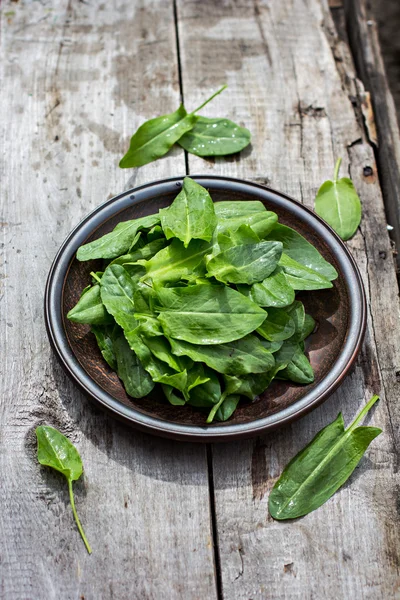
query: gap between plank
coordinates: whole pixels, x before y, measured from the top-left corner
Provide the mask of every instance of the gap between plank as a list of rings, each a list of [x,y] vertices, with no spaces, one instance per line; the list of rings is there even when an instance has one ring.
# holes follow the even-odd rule
[[[215,501],[215,493],[213,471],[212,446],[211,444],[207,444],[207,463],[208,471],[209,493],[210,508],[212,532],[214,560],[215,577],[217,596],[218,600],[223,600],[222,585],[222,576],[218,540],[218,534]]]
[[[215,495],[213,471],[212,449],[211,444],[207,444],[207,461],[208,477],[209,499],[211,522],[211,530],[213,549],[214,569],[217,597],[218,600],[223,600],[222,587],[221,569],[218,542],[218,536],[215,505]],[[178,73],[181,101],[183,104],[184,100],[182,70],[179,35],[178,20],[177,0],[173,0],[173,6],[175,29],[176,48],[178,65]],[[184,149],[185,157],[185,174],[189,176],[189,167],[188,152]]]
[[[173,0],[173,9],[174,15],[175,33],[176,47],[178,66],[178,75],[180,92],[181,102],[184,103],[183,83],[182,72],[179,35],[178,20],[177,1]],[[184,149],[185,159],[185,174],[188,175],[189,173],[189,169],[188,152]]]

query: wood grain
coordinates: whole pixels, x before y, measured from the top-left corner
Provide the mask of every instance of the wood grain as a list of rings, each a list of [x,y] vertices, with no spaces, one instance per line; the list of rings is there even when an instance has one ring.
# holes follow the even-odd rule
[[[3,2],[1,15],[0,186],[2,254],[1,281],[1,389],[0,598],[22,599],[159,599],[216,598],[206,455],[204,447],[178,444],[136,433],[98,411],[69,383],[51,353],[44,326],[42,305],[46,276],[55,253],[69,231],[95,206],[129,186],[184,172],[184,154],[179,150],[141,170],[121,171],[117,164],[127,147],[130,134],[147,118],[176,109],[180,101],[173,6],[170,1],[90,3],[59,0],[43,2]],[[77,445],[85,466],[84,480],[76,485],[76,506],[94,552],[88,556],[74,524],[65,480],[37,464],[34,428],[43,422],[59,428]]]
[[[393,228],[392,236],[399,251],[400,246],[400,138],[395,105],[387,79],[378,36],[378,28],[369,4],[366,0],[346,0],[344,4],[350,42],[358,72],[366,88],[371,94],[372,105],[378,133],[377,157],[388,220]],[[397,258],[398,269],[400,269],[400,254]]]
[[[266,183],[294,196],[311,208],[319,184],[331,177],[336,157],[343,156],[342,174],[350,174],[361,196],[364,214],[361,228],[348,245],[360,268],[368,296],[368,328],[363,349],[355,368],[337,393],[309,416],[290,426],[255,441],[213,446],[213,473],[222,593],[225,599],[396,598],[400,592],[398,517],[396,499],[399,413],[396,407],[399,394],[399,310],[396,277],[373,151],[363,129],[355,74],[348,48],[337,36],[326,2],[311,0],[218,3],[178,0],[179,35],[184,98],[189,109],[225,81],[229,89],[203,110],[206,116],[227,116],[248,127],[253,134],[252,147],[236,157],[206,161],[189,155],[190,173],[209,173],[243,177]],[[381,393],[381,402],[367,420],[384,428],[384,434],[375,441],[347,485],[319,510],[293,523],[275,523],[267,514],[268,493],[287,461],[342,409],[347,423],[373,393]]]

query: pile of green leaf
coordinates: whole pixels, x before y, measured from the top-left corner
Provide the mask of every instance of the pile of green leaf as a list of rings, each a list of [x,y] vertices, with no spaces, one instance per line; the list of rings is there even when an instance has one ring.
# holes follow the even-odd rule
[[[160,384],[166,398],[173,405],[190,405],[208,412],[208,424],[214,419],[224,421],[232,415],[241,397],[253,400],[268,387],[274,378],[285,379],[301,384],[311,383],[314,377],[312,368],[304,352],[304,341],[313,331],[315,322],[294,295],[299,290],[315,290],[333,287],[331,281],[337,277],[335,269],[297,232],[279,223],[276,213],[268,211],[259,201],[227,201],[214,203],[206,189],[187,177],[180,192],[171,205],[155,214],[119,223],[112,232],[78,249],[77,260],[104,259],[104,272],[92,273],[93,281],[83,292],[77,304],[68,314],[69,320],[90,325],[104,358],[121,379],[128,394],[136,398],[148,395],[156,384]]]

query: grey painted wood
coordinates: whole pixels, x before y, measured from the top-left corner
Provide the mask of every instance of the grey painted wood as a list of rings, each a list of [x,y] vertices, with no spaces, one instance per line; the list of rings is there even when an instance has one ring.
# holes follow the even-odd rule
[[[50,351],[43,320],[43,297],[46,275],[57,249],[71,228],[96,205],[129,186],[184,172],[184,155],[179,149],[166,158],[139,170],[122,171],[117,166],[132,133],[142,121],[163,111],[173,111],[180,102],[173,7],[171,1],[104,2],[44,1],[1,4],[0,187],[2,260],[0,286],[1,292],[0,465],[0,597],[6,599],[183,599],[216,598],[205,447],[163,441],[128,429],[91,406],[67,380]],[[86,476],[76,486],[76,506],[94,552],[89,557],[73,522],[66,485],[62,477],[37,465],[34,428],[41,423],[51,424],[67,434],[81,452]]]
[[[364,214],[361,228],[348,245],[360,268],[368,297],[368,330],[359,360],[343,385],[325,404],[297,423],[255,441],[213,446],[213,470],[222,588],[224,600],[277,599],[396,598],[400,592],[398,513],[396,507],[397,462],[399,438],[399,310],[396,277],[373,150],[365,136],[357,103],[357,82],[348,48],[337,36],[327,5],[316,0],[211,3],[177,0],[184,98],[189,109],[226,81],[230,88],[204,109],[203,115],[228,116],[253,131],[253,145],[238,157],[205,161],[189,155],[189,172],[223,174],[264,182],[294,196],[311,208],[318,185],[331,176],[336,157],[343,157],[342,174],[350,173],[361,196]],[[268,493],[287,461],[342,409],[348,423],[373,393],[380,393],[382,399],[368,419],[385,431],[372,445],[359,467],[344,488],[319,510],[295,522],[274,522],[267,514]]]
[[[394,227],[392,234],[398,251],[400,244],[400,138],[395,105],[387,79],[378,36],[378,29],[373,12],[368,2],[364,0],[346,0],[344,3],[350,43],[353,51],[358,72],[365,86],[371,94],[372,103],[378,135],[377,157],[382,181],[382,186],[389,223]],[[397,258],[398,269],[400,267],[400,256],[398,253]]]

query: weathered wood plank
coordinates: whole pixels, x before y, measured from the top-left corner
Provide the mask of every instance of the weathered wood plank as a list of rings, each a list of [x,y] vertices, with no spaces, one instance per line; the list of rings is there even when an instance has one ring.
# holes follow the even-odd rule
[[[398,514],[396,508],[396,465],[399,436],[399,415],[396,405],[399,394],[399,315],[396,278],[373,152],[365,137],[357,107],[355,77],[347,46],[338,40],[326,3],[312,0],[213,3],[178,0],[178,12],[184,98],[189,108],[226,80],[230,88],[204,109],[204,115],[229,116],[253,131],[252,149],[235,158],[206,161],[189,155],[190,173],[215,173],[264,181],[311,206],[320,183],[331,176],[336,157],[343,156],[343,174],[349,171],[362,197],[364,216],[360,230],[348,244],[359,266],[368,296],[368,328],[363,349],[354,369],[340,389],[325,404],[297,423],[255,441],[213,446],[213,474],[223,598],[228,599],[394,598],[400,592]],[[347,423],[374,392],[380,393],[382,399],[371,418],[384,429],[384,434],[376,440],[349,483],[319,510],[293,523],[277,523],[268,517],[267,506],[268,493],[287,461],[342,409]]]
[[[42,304],[46,276],[55,253],[69,230],[91,209],[128,186],[184,172],[184,155],[179,151],[139,171],[120,171],[117,164],[134,129],[145,119],[179,106],[179,90],[173,6],[171,1],[93,3],[45,0],[31,3],[3,2],[1,15],[0,186],[2,248],[1,303],[1,349],[2,363],[1,392],[0,597],[15,599],[215,598],[215,588],[206,455],[204,447],[166,442],[128,429],[91,406],[67,380],[51,353],[44,326]],[[94,552],[88,557],[73,521],[64,480],[36,464],[34,429],[40,422],[59,427],[78,447],[85,466],[85,480],[76,485],[76,505]]]
[[[365,0],[348,0],[344,2],[349,39],[358,71],[366,89],[371,93],[372,103],[378,134],[377,156],[383,194],[389,222],[394,229],[392,235],[398,251],[400,244],[400,137],[395,105],[387,79],[379,42],[377,25],[373,17],[372,11]],[[400,254],[396,259],[400,269]]]

